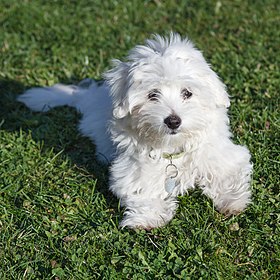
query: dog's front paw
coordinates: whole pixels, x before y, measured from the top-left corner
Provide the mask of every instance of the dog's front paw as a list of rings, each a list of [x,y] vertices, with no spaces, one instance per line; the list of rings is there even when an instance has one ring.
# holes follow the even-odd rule
[[[156,226],[151,226],[147,223],[143,221],[137,221],[131,218],[124,218],[119,225],[120,229],[121,227],[122,229],[126,227],[129,228],[136,230],[137,229],[141,229],[147,231],[151,231]]]
[[[244,211],[245,208],[241,209],[233,209],[225,207],[224,208],[218,209],[220,213],[224,214],[227,217],[229,217],[233,215],[238,215],[243,211]]]
[[[176,198],[170,197],[164,200],[163,199],[155,198],[147,199],[146,197],[136,196],[131,196],[126,199],[124,205],[126,206],[126,210],[124,214],[124,217],[120,224],[121,228],[127,227],[132,228],[139,228],[147,230],[150,230],[154,228],[161,227],[165,225],[172,219],[176,212],[177,204]]]
[[[219,212],[227,216],[236,215],[240,214],[243,210],[244,211],[247,206],[251,203],[250,194],[251,193],[245,193],[244,196],[237,199],[232,200],[228,200],[224,199],[220,201],[216,202],[217,203],[216,206]]]
[[[149,215],[141,214],[129,213],[125,213],[125,216],[121,222],[120,225],[121,228],[128,227],[134,229],[138,228],[148,230],[148,231],[154,228],[160,227],[165,225],[169,220],[167,221],[160,217],[160,216],[156,218],[154,217],[151,218]]]
[[[122,228],[127,227],[135,229],[138,228],[148,230],[148,231],[154,228],[156,228],[161,227],[165,225],[172,219],[174,214],[171,212],[167,212],[163,213],[160,215],[156,213],[154,213],[148,212],[147,214],[139,213],[128,211],[126,211],[123,219],[120,224],[121,229]]]

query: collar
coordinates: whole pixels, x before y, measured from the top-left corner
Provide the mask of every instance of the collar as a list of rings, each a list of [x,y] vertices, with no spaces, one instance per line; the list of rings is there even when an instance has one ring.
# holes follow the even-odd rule
[[[157,159],[159,160],[160,158],[170,160],[168,161],[172,161],[174,159],[178,159],[182,157],[183,155],[184,157],[185,151],[180,152],[176,153],[169,153],[163,152],[163,153],[159,155],[158,153],[154,153],[156,152],[152,149],[149,154],[149,157],[154,160]]]
[[[182,152],[172,154],[168,153],[164,153],[162,154],[162,158],[170,160],[181,158],[185,153],[184,151]]]

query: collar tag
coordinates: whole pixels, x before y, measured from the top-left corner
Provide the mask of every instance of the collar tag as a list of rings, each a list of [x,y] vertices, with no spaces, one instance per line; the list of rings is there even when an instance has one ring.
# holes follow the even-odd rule
[[[165,182],[165,189],[167,193],[171,194],[175,188],[176,186],[176,179],[171,177],[170,177],[166,179]]]
[[[177,166],[173,164],[171,159],[170,158],[170,163],[166,166],[165,170],[166,176],[167,177],[165,181],[165,190],[170,194],[172,193],[175,188],[177,184],[176,182],[176,178],[178,175],[178,170]]]

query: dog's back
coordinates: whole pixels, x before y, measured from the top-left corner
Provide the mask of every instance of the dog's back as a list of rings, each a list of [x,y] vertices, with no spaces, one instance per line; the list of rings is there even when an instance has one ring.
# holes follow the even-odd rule
[[[77,85],[67,85],[57,84],[51,87],[31,88],[17,98],[18,101],[23,103],[33,111],[46,112],[55,107],[62,106],[70,106],[76,108],[83,116],[80,122],[79,128],[82,134],[88,137],[96,143],[96,153],[99,159],[105,162],[111,161],[114,153],[114,149],[108,132],[108,120],[111,119],[112,103],[108,88],[105,84],[100,84],[87,78]]]

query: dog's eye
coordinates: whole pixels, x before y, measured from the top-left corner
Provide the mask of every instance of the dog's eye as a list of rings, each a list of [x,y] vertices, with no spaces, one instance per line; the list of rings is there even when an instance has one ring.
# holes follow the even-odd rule
[[[149,91],[148,95],[148,99],[151,101],[158,101],[159,97],[161,93],[160,90],[156,89],[152,89],[154,90]]]
[[[184,100],[187,99],[188,99],[194,94],[192,92],[185,88],[181,91],[181,94]]]

